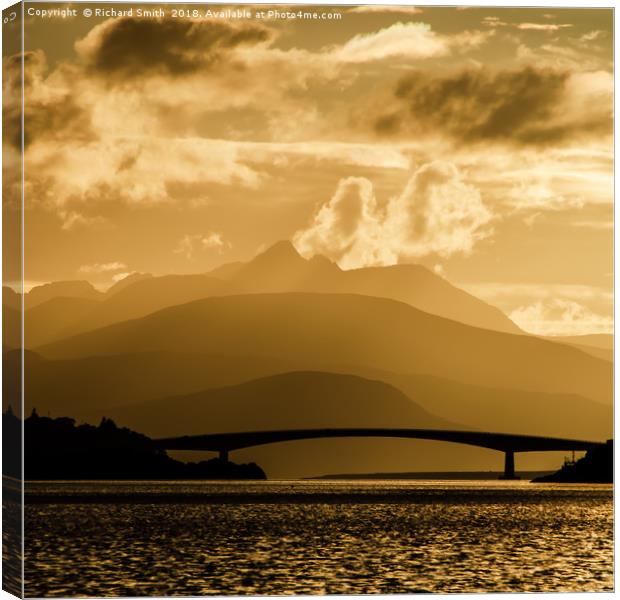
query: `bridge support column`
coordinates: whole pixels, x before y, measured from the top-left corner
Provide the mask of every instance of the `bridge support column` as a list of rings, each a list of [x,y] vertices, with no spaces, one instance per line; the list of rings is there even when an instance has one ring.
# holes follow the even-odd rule
[[[521,479],[515,475],[514,451],[508,450],[510,451],[505,451],[504,472],[500,479],[507,480],[516,480]]]
[[[229,458],[229,451],[226,449],[221,449],[223,450],[219,450],[219,459],[223,461],[228,462]]]

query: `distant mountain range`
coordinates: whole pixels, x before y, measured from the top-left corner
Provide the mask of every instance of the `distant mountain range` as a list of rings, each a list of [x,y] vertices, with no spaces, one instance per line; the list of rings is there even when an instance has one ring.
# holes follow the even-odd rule
[[[25,308],[29,311],[25,347],[32,348],[72,335],[148,314],[164,308],[208,297],[253,293],[307,292],[316,293],[349,293],[394,299],[408,304],[423,311],[477,327],[511,333],[524,333],[498,309],[457,288],[441,277],[419,265],[403,265],[367,268],[344,271],[324,257],[316,256],[309,260],[303,259],[289,242],[279,242],[249,262],[225,264],[205,275],[172,275],[155,277],[147,273],[135,273],[116,283],[103,294],[86,281],[63,281],[37,286],[25,295]],[[551,341],[572,345],[599,358],[612,360],[613,337],[609,335],[581,336],[545,338]],[[9,288],[3,287],[3,306],[17,310],[20,305],[20,295]],[[8,311],[5,320],[11,330],[10,321],[18,316]]]
[[[499,310],[452,285],[444,279],[419,265],[404,265],[343,271],[335,264],[320,256],[304,260],[289,242],[280,242],[247,263],[235,263],[221,267],[205,275],[174,275],[154,277],[148,274],[134,274],[112,286],[106,293],[99,292],[86,281],[57,282],[35,287],[25,295],[26,310],[38,309],[29,315],[25,346],[31,348],[64,337],[148,314],[164,308],[212,296],[265,293],[296,292],[357,294],[396,299],[426,312],[482,328],[522,334],[520,329]],[[12,308],[19,307],[19,295],[7,288],[4,294],[4,304]]]
[[[180,353],[163,351],[58,360],[48,360],[32,352],[26,352],[26,371],[28,375],[28,401],[30,407],[36,407],[42,415],[59,415],[70,414],[77,418],[91,421],[106,416],[118,417],[117,409],[146,410],[151,401],[157,403],[164,399],[176,403],[175,398],[203,394],[207,397],[214,388],[238,389],[239,398],[248,398],[238,384],[298,371],[305,368],[304,362],[293,357],[281,358]],[[478,386],[422,374],[400,373],[353,365],[324,365],[322,373],[347,373],[365,380],[380,381],[401,392],[422,409],[441,420],[470,429],[549,435],[579,438],[605,439],[611,435],[613,427],[611,405],[597,402],[575,394],[529,392],[523,390]],[[19,377],[10,377],[18,371],[20,353],[16,351],[4,354],[3,396],[6,404],[19,393]],[[213,424],[210,419],[197,421],[196,426],[211,432],[218,432],[214,425],[230,431],[240,428],[238,417],[224,423],[216,418]],[[293,405],[297,406],[298,399],[306,394],[302,385],[289,390]],[[375,418],[382,419],[383,405],[379,402]],[[297,416],[303,418],[306,408],[300,406]],[[351,411],[349,425],[353,424],[357,412]],[[241,420],[245,410],[252,412],[251,407],[237,412]],[[168,419],[165,424],[174,424],[175,419]]]
[[[306,369],[321,370],[324,365],[357,365],[395,372],[427,374],[477,385],[545,392],[574,393],[610,404],[612,385],[612,365],[570,347],[529,336],[507,334],[469,326],[423,312],[401,302],[358,295],[293,293],[289,294],[259,294],[208,298],[162,310],[144,317],[116,324],[39,347],[36,351],[48,358],[75,358],[155,351],[182,352],[233,356],[243,354],[266,358],[293,359],[304,364]]]
[[[395,426],[478,429],[605,440],[612,432],[612,390],[611,335],[545,339],[525,334],[500,311],[461,290],[422,266],[406,265],[345,271],[321,256],[305,261],[289,243],[281,242],[246,263],[231,263],[205,274],[157,276],[135,273],[101,293],[84,281],[51,283],[34,288],[25,296],[26,376],[26,411],[35,406],[41,415],[69,415],[90,421],[106,416],[151,435],[172,435],[280,427]],[[488,451],[444,444],[430,456],[423,453],[429,442],[394,440],[320,440],[241,451],[240,460],[257,460],[276,476],[346,471],[359,458],[361,470],[487,468]],[[19,393],[19,357],[20,333],[20,295],[3,288],[4,405],[15,403]],[[406,447],[416,454],[416,464],[402,452]],[[533,461],[528,468],[546,468],[550,464]]]
[[[210,274],[236,284],[239,288],[254,293],[308,292],[319,293],[357,294],[398,300],[426,312],[478,327],[513,333],[523,333],[520,329],[498,309],[461,290],[421,265],[401,265],[343,270],[323,256],[316,256],[309,260],[303,259],[289,242],[279,242],[248,263],[237,263],[214,270]]]
[[[381,381],[365,379],[357,376],[333,373],[293,371],[252,380],[237,385],[210,389],[187,395],[170,397],[108,409],[105,413],[130,427],[139,424],[151,437],[205,433],[230,431],[231,423],[239,431],[278,429],[339,427],[419,427],[443,429],[458,429],[463,427],[432,415],[394,387]]]

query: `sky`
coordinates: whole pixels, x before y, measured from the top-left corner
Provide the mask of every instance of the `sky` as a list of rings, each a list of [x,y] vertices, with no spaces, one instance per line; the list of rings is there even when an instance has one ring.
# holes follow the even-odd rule
[[[456,285],[499,307],[527,332],[552,335],[611,332],[613,308],[612,9],[376,7],[304,7],[324,18],[283,18],[300,7],[245,7],[247,15],[231,15],[228,6],[176,5],[180,13],[157,17],[132,16],[82,16],[83,5],[27,4],[34,9],[77,9],[77,16],[28,16],[25,25],[25,283],[86,278],[102,288],[132,272],[199,273],[231,261],[248,260],[280,239],[291,239],[302,256],[325,255],[344,269],[420,262]],[[19,55],[4,51],[4,214],[19,207]],[[17,266],[5,260],[5,282],[19,279]],[[277,18],[259,18],[258,12],[278,8]],[[120,5],[92,4],[90,8],[121,9]],[[182,13],[198,8],[199,16]]]

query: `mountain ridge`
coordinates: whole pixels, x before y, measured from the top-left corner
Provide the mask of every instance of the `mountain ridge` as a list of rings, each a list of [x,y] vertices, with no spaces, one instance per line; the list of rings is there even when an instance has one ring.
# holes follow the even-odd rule
[[[27,309],[36,308],[51,301],[56,308],[39,309],[62,315],[62,311],[56,307],[64,301],[63,327],[57,327],[43,321],[40,331],[32,324],[26,342],[29,348],[79,333],[96,329],[108,324],[142,316],[164,308],[215,295],[234,295],[244,293],[345,293],[387,298],[403,302],[426,312],[482,328],[513,333],[523,333],[509,318],[498,309],[467,293],[420,265],[399,265],[358,269],[345,271],[320,254],[306,261],[289,241],[280,241],[247,262],[225,264],[206,274],[168,275],[154,276],[143,273],[134,273],[112,286],[104,294],[85,281],[56,282],[35,287],[23,297]],[[75,298],[93,301],[90,311],[74,311]],[[20,295],[4,293],[5,304],[15,304]]]
[[[257,356],[293,356],[308,360],[311,369],[321,362],[352,363],[391,371],[427,373],[476,384],[542,391],[572,392],[608,402],[611,392],[611,364],[564,345],[545,341],[531,336],[514,335],[476,328],[419,311],[406,304],[391,300],[346,294],[309,294],[294,293],[213,297],[162,310],[142,318],[119,323],[38,348],[43,355],[52,358],[68,358],[91,355],[118,354],[120,349],[142,352],[152,350],[223,353],[235,355],[240,347]],[[519,364],[519,369],[513,369],[512,364]]]

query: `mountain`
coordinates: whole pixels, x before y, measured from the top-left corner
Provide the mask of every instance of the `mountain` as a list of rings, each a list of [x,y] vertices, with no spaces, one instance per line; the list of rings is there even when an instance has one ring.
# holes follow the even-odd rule
[[[26,370],[28,374],[27,409],[37,408],[40,414],[64,415],[70,414],[79,419],[99,418],[112,414],[109,410],[168,397],[188,396],[212,388],[229,387],[252,380],[304,369],[305,364],[290,357],[285,359],[155,352],[90,357],[70,360],[48,360],[28,350],[25,354]],[[604,405],[574,394],[555,394],[477,386],[426,375],[382,371],[364,366],[324,365],[322,370],[327,373],[348,374],[385,383],[399,390],[423,409],[445,420],[454,421],[469,429],[593,439],[609,438],[613,423],[612,405]],[[14,398],[19,392],[19,378],[4,377],[3,382],[4,399]],[[4,373],[19,372],[19,352],[4,353]]]
[[[66,297],[90,299],[96,300],[103,298],[103,293],[97,290],[87,281],[59,281],[33,287],[25,296],[25,305],[26,309],[32,308],[51,299],[59,297]]]
[[[454,423],[435,417],[413,402],[397,389],[383,382],[350,375],[318,372],[288,372],[245,382],[238,385],[207,390],[189,395],[164,398],[147,402],[108,409],[106,414],[126,426],[139,427],[150,436],[193,435],[191,434],[277,429],[338,427],[381,427],[460,428]]]
[[[72,360],[47,360],[33,351],[26,351],[24,358],[28,381],[26,400],[28,411],[35,407],[43,415],[50,413],[54,416],[70,414],[75,418],[84,419],[96,409],[100,416],[108,415],[108,408],[138,403],[163,397],[195,393],[208,388],[228,386],[253,379],[299,368],[300,364],[278,359],[237,356],[230,357],[213,355],[166,352],[152,352],[89,357]],[[20,351],[13,351],[4,353],[4,367],[5,373],[18,371],[20,362]],[[13,398],[19,393],[18,380],[4,377],[3,382],[3,395],[4,399]]]
[[[226,295],[239,292],[233,284],[205,275],[169,275],[157,277],[144,277],[111,294],[81,318],[76,318],[72,324],[64,331],[64,335],[92,330],[111,324],[143,316],[166,307],[183,304],[195,300],[207,297]]]
[[[607,349],[591,346],[573,343],[569,343],[565,345],[567,345],[580,350],[581,351],[592,356],[609,362],[613,362],[614,353],[613,349]],[[555,341],[555,343],[565,343],[561,342]],[[547,338],[550,339],[553,341],[553,338]]]
[[[90,298],[70,297],[54,297],[26,311],[24,320],[25,348],[32,348],[59,337],[78,320],[91,312],[94,308],[100,304],[99,300]]]
[[[554,393],[571,393],[610,403],[612,395],[612,365],[575,349],[529,336],[507,334],[468,326],[419,311],[406,304],[386,299],[352,295],[318,294],[264,294],[209,298],[165,309],[142,318],[113,325],[41,347],[39,352],[49,358],[72,358],[152,351],[184,352],[234,356],[245,355],[296,360],[310,370],[322,370],[323,365],[355,365],[396,372],[426,374],[482,386]]]
[[[11,288],[7,286],[3,286],[2,291],[2,302],[3,306],[7,306],[12,309],[19,310],[21,309],[21,294],[17,293]]]
[[[324,257],[318,255],[309,260],[303,259],[289,241],[280,241],[246,264],[235,263],[220,267],[210,274],[235,283],[249,293],[306,292],[333,293],[349,293],[388,298],[404,302],[423,311],[478,327],[513,333],[523,333],[511,320],[498,309],[452,285],[444,279],[420,265],[402,265],[356,269],[344,271]]]
[[[427,375],[388,373],[364,369],[365,375],[386,381],[403,392],[416,403],[440,418],[446,418],[462,424],[467,428],[508,433],[519,432],[535,435],[563,437],[578,439],[605,440],[613,434],[613,405],[597,402],[575,394],[534,392],[517,389],[501,389],[468,384]]]
[[[582,346],[585,346],[607,350],[613,350],[614,346],[614,338],[613,334],[586,334],[588,335],[568,336],[547,336],[545,339],[556,342]]]
[[[358,269],[344,272],[344,283],[339,291],[388,298],[404,302],[423,311],[476,327],[517,334],[524,333],[503,312],[454,286],[447,281],[420,265],[395,265],[395,266]]]
[[[177,424],[187,409],[178,403],[180,398],[212,398],[211,393],[224,395],[222,389],[214,393],[212,388],[251,390],[252,380],[265,379],[303,369],[304,363],[291,357],[284,359],[153,352],[112,356],[95,356],[72,360],[46,360],[32,352],[25,352],[27,378],[26,413],[36,407],[40,415],[72,415],[85,422],[113,414],[124,425],[123,418],[154,422],[144,411],[145,407],[160,407],[165,418],[165,431],[179,431]],[[612,426],[612,407],[570,394],[551,394],[475,386],[424,375],[392,373],[364,367],[333,365],[324,371],[337,374],[348,373],[365,379],[384,382],[390,390],[396,389],[411,399],[410,406],[417,406],[441,420],[459,423],[461,428],[572,437],[599,440],[606,439]],[[389,439],[349,440],[318,440],[253,448],[233,455],[232,460],[260,461],[273,477],[313,476],[322,472],[380,470],[501,469],[502,457],[497,453],[464,446],[423,441]],[[245,410],[222,409],[228,419],[228,429],[257,428],[259,424],[271,427],[294,412],[294,418],[305,422],[306,407],[297,409],[296,394],[291,397],[282,417],[280,407],[273,412],[261,410],[260,418],[248,418]],[[518,456],[518,468],[547,469],[561,462],[562,456],[551,453]],[[4,408],[19,388],[19,378],[3,377]],[[390,404],[384,412],[383,395],[378,393],[376,414],[389,419],[397,404]],[[4,353],[4,373],[19,365],[19,352]],[[254,396],[260,402],[270,403],[271,388],[266,386]],[[212,428],[212,419],[197,418],[189,427]],[[191,453],[182,458],[195,461],[198,457]],[[218,428],[221,424],[214,410],[213,416]]]
[[[228,279],[236,283],[251,293],[273,293],[297,291],[320,292],[328,291],[335,285],[343,272],[338,266],[321,256],[308,260],[302,258],[291,243],[287,241],[282,241],[275,244],[249,262],[229,270],[225,266],[218,269],[220,277],[224,277],[228,270],[230,273]]]
[[[314,292],[321,293],[350,293],[389,298],[405,302],[424,311],[482,328],[515,333],[523,333],[502,312],[453,286],[445,280],[419,265],[405,265],[344,271],[321,255],[305,261],[289,242],[279,242],[247,263],[232,263],[215,269],[210,275],[171,275],[155,277],[149,274],[135,273],[120,281],[103,294],[86,281],[57,282],[35,287],[25,297],[27,309],[34,309],[48,302],[54,302],[40,313],[50,312],[50,321],[36,317],[36,313],[26,315],[26,323],[31,322],[27,343],[29,348],[122,321],[143,316],[161,309],[208,297],[246,293]],[[11,290],[5,301],[15,303],[16,294]],[[58,325],[51,323],[58,317]],[[88,301],[92,303],[87,311]]]
[[[21,347],[21,313],[20,311],[5,305],[2,306],[2,340],[3,350],[10,349],[16,349]]]
[[[142,280],[152,278],[154,275],[147,273],[141,273],[135,272],[130,274],[113,284],[106,292],[106,297],[109,297],[113,295],[132,284]]]

